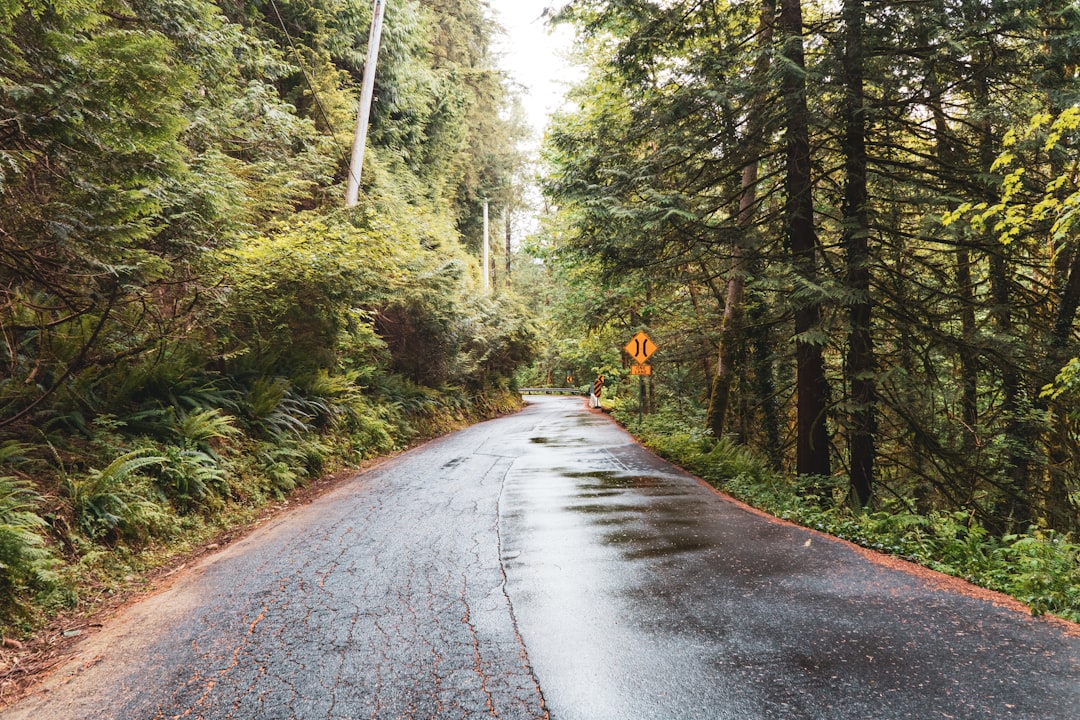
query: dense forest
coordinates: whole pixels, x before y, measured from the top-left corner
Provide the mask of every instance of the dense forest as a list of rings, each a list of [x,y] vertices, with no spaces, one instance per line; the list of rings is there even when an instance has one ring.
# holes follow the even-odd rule
[[[87,607],[170,556],[208,541],[309,481],[473,419],[518,407],[515,382],[583,385],[603,373],[605,405],[659,451],[772,512],[1012,593],[1038,610],[1080,617],[1080,340],[1076,324],[1080,301],[1080,10],[1072,0],[931,0],[907,2],[764,0],[572,0],[554,18],[578,30],[577,58],[589,73],[544,139],[543,184],[550,210],[526,245],[530,261],[510,265],[509,231],[522,212],[530,162],[521,152],[525,128],[512,87],[492,58],[491,10],[483,0],[398,0],[388,3],[359,206],[342,207],[372,9],[369,0],[4,0],[0,16],[0,631],[18,635],[65,609]],[[659,346],[641,396],[622,346],[643,329]],[[494,290],[485,291],[480,264],[485,202],[506,243],[495,243]]]
[[[1070,0],[928,0],[916,2],[761,0],[575,0],[559,16],[577,29],[587,80],[575,89],[576,107],[555,119],[545,142],[546,194],[557,210],[531,245],[559,291],[552,294],[552,333],[583,341],[550,345],[540,367],[626,379],[628,358],[618,350],[637,330],[647,330],[659,348],[644,395],[656,447],[707,473],[709,457],[736,458],[774,497],[774,508],[862,541],[873,528],[896,530],[888,548],[914,557],[921,549],[1026,564],[1023,597],[1036,600],[1043,586],[1057,583],[1079,608],[1076,532],[1080,527],[1080,350],[1076,323],[1080,297],[1080,152],[1080,7]],[[637,377],[607,393],[615,410],[638,405]],[[1065,558],[1054,569],[1037,552]]]
[[[499,276],[496,292],[481,292],[479,257],[485,199],[495,218],[513,217],[524,165],[518,148],[524,129],[511,85],[493,61],[491,13],[480,0],[399,0],[387,8],[359,206],[344,210],[344,190],[372,14],[369,0],[15,0],[0,4],[0,629],[17,632],[49,613],[101,595],[160,560],[160,552],[195,545],[308,480],[478,417],[516,407],[521,399],[509,392],[514,371],[535,353],[536,329]]]

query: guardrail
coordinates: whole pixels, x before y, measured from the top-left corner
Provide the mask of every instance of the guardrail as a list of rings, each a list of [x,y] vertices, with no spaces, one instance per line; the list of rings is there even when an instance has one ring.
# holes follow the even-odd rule
[[[523,395],[536,394],[557,394],[582,395],[583,393],[580,389],[576,388],[519,388],[519,393]]]

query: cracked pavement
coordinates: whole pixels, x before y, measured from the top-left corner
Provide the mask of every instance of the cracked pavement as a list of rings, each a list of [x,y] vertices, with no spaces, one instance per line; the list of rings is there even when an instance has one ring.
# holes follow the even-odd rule
[[[310,504],[281,517],[203,562],[173,587],[124,611],[24,700],[3,713],[5,719],[119,718],[300,719],[489,718],[580,720],[663,718],[1010,718],[1067,720],[1080,716],[1080,632],[1061,622],[1032,618],[984,594],[883,564],[844,543],[752,513],[641,449],[605,417],[584,410],[580,398],[535,398],[524,412],[469,428],[383,463]]]

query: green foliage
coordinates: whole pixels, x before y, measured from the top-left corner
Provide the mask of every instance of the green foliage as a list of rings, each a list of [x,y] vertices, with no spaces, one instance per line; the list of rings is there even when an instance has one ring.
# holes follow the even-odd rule
[[[281,497],[287,492],[295,488],[302,477],[299,468],[303,465],[304,455],[299,449],[286,446],[264,444],[256,449],[255,456],[258,462],[257,470],[266,482],[265,486],[275,497]]]
[[[12,476],[0,474],[0,623],[5,623],[25,612],[25,601],[28,593],[48,590],[56,585],[56,559],[45,543],[42,534],[47,525],[39,514],[42,500],[28,481]],[[0,444],[0,467],[4,467],[23,453],[25,448],[15,443]]]
[[[994,203],[963,203],[954,211],[945,214],[941,221],[947,226],[964,217],[978,231],[992,230],[1002,244],[1007,245],[1031,232],[1033,228],[1049,223],[1049,239],[1058,246],[1074,242],[1073,228],[1080,213],[1080,184],[1074,166],[1050,178],[1033,192],[1027,174],[1038,166],[1041,155],[1048,154],[1061,162],[1066,160],[1080,139],[1080,106],[1072,106],[1054,117],[1047,113],[1037,113],[1022,131],[1009,130],[1002,141],[1003,150],[992,165],[992,170],[1003,173],[1000,198]]]
[[[306,409],[301,399],[291,392],[291,383],[285,378],[261,378],[256,379],[251,385],[245,398],[244,408],[249,422],[254,429],[269,437],[283,441],[301,437],[309,430],[308,421],[312,416]]]
[[[678,463],[704,479],[714,484],[735,483],[756,487],[767,485],[775,479],[767,464],[748,447],[737,443],[726,437],[717,440],[698,425],[690,425],[683,416],[673,413],[648,414],[639,432],[646,438],[647,445],[661,456]],[[621,421],[637,428],[633,412],[623,412],[617,414]]]
[[[505,294],[490,298],[480,298],[467,307],[470,312],[463,320],[461,329],[463,362],[451,375],[456,378],[463,380],[472,388],[503,387],[510,382],[517,368],[528,363],[535,357],[538,329],[520,300]]]
[[[573,92],[577,107],[556,118],[545,139],[545,193],[557,210],[530,244],[544,271],[545,349],[530,384],[624,365],[608,360],[637,329],[646,328],[660,346],[647,387],[646,413],[667,403],[725,408],[728,422],[712,424],[769,456],[771,465],[823,469],[830,456],[851,469],[860,495],[900,496],[922,513],[972,511],[989,532],[1001,536],[1033,525],[1080,531],[1080,455],[1068,360],[1077,355],[1080,260],[1076,238],[1076,152],[1080,85],[1072,68],[1080,15],[1067,0],[893,6],[885,23],[857,5],[802,4],[804,28],[780,27],[774,3],[670,0],[661,4],[599,0],[567,5],[559,18],[574,25],[586,78]],[[795,84],[785,45],[797,36],[807,50]],[[791,140],[808,132],[806,162],[790,162]],[[807,189],[792,188],[783,178],[796,167],[809,172]],[[797,224],[813,238],[794,249],[789,232]],[[638,408],[633,393],[621,389],[608,401]],[[814,204],[789,223],[798,201],[812,196]]]
[[[220,498],[227,497],[229,492],[228,479],[228,472],[219,459],[202,450],[169,446],[164,451],[157,483],[163,492],[177,507],[182,512],[187,512],[197,508],[207,508],[220,507]]]
[[[224,439],[236,436],[238,432],[232,417],[225,414],[218,408],[211,408],[197,412],[189,413],[177,419],[176,424],[176,433],[188,444],[195,446],[210,452],[211,442],[218,439]]]

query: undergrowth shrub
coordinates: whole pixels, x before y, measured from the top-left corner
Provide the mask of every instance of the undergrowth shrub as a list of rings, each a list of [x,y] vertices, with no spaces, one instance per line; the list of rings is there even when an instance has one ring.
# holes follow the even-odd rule
[[[158,450],[161,460],[156,476],[157,486],[181,514],[197,511],[220,510],[230,494],[229,480],[231,468],[229,461],[218,452],[214,443],[235,438],[240,434],[232,416],[226,414],[216,407],[199,411],[172,415],[171,432],[176,444],[168,444]]]
[[[15,445],[0,445],[0,628],[7,632],[26,607],[26,617],[40,619],[63,606],[72,607],[106,587],[121,587],[167,558],[170,552],[184,552],[228,526],[250,521],[260,504],[286,496],[315,477],[406,446],[415,439],[441,433],[475,419],[518,407],[521,397],[507,391],[477,392],[458,387],[428,388],[401,377],[317,370],[295,379],[251,372],[243,376],[205,378],[171,363],[154,374],[159,390],[172,379],[179,381],[174,393],[150,397],[126,388],[113,412],[71,411],[40,430],[43,440],[35,450],[34,484],[15,472],[2,472]],[[30,628],[30,618],[18,627]]]
[[[291,383],[288,379],[280,377],[269,378],[261,376],[253,382],[246,393],[242,406],[251,428],[266,437],[277,440],[285,440],[291,437],[299,437],[309,430],[309,422],[315,416],[292,390]]]

